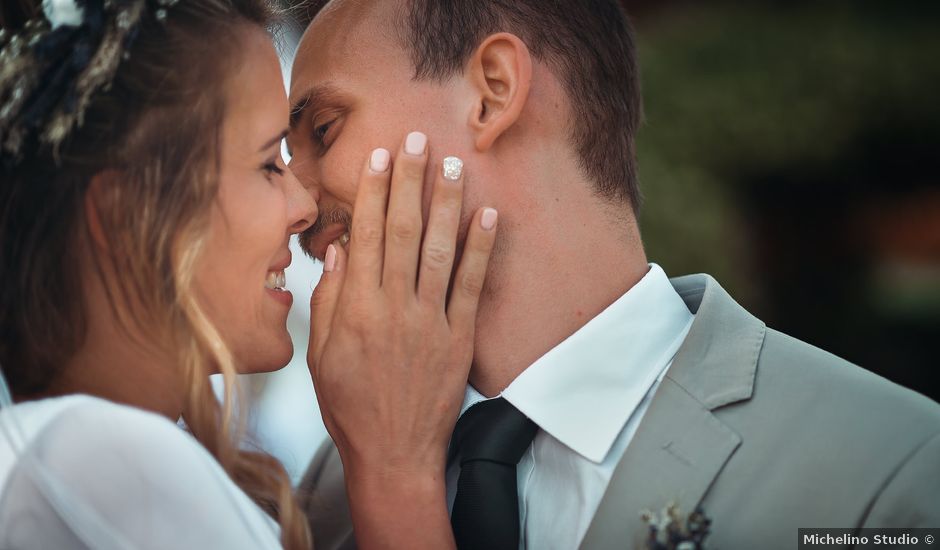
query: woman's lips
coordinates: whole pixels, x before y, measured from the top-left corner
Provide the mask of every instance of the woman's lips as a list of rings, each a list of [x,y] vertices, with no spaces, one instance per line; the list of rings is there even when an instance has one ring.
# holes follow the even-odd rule
[[[265,278],[264,285],[266,294],[289,307],[292,303],[292,294],[286,290],[286,275],[285,270],[290,265],[292,257],[288,249],[280,260],[276,262],[273,266],[269,267]]]
[[[290,291],[282,289],[277,289],[265,288],[265,293],[270,297],[280,303],[288,307],[288,308],[292,305],[293,299],[292,293]]]

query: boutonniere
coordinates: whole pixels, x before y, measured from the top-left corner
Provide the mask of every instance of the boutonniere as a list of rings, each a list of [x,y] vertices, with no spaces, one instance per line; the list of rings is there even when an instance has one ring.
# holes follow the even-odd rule
[[[662,511],[660,516],[648,510],[641,512],[641,519],[648,525],[648,535],[641,550],[705,550],[703,544],[710,531],[711,520],[704,513],[700,506],[685,518],[676,503],[670,503]]]

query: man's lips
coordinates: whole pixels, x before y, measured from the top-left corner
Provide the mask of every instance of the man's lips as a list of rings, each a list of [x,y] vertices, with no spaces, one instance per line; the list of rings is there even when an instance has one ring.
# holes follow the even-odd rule
[[[320,232],[309,237],[304,243],[306,251],[317,259],[323,262],[328,246],[349,231],[345,224],[332,224]]]

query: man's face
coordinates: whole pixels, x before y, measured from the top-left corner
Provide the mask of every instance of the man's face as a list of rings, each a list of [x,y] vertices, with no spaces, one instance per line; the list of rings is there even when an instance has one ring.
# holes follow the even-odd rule
[[[319,192],[319,220],[300,239],[307,252],[322,259],[328,244],[348,232],[359,178],[372,150],[381,146],[395,153],[409,131],[421,131],[429,136],[430,156],[426,189],[432,184],[431,171],[439,169],[440,160],[449,154],[467,159],[472,150],[472,140],[466,129],[469,115],[467,94],[460,92],[459,78],[453,83],[414,81],[411,61],[394,36],[394,2],[335,2],[315,19],[301,41],[293,67],[289,100],[294,110],[288,143],[292,159],[289,166],[302,184]],[[463,212],[472,212],[475,204],[468,198]],[[426,195],[424,211],[426,215],[430,198]]]

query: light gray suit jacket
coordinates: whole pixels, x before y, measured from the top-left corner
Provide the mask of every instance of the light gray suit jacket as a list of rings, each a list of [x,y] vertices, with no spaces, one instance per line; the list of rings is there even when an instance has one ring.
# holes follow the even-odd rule
[[[762,548],[797,548],[799,527],[940,527],[940,405],[823,351],[771,329],[739,306],[709,275],[693,275],[673,279],[672,284],[696,317],[692,326],[616,470],[581,547],[589,550],[638,548],[647,531],[639,515],[645,509],[658,511],[672,502],[686,513],[700,506],[712,523],[705,547],[724,550]],[[319,550],[355,547],[343,488],[342,466],[332,444],[318,451],[300,488]]]

